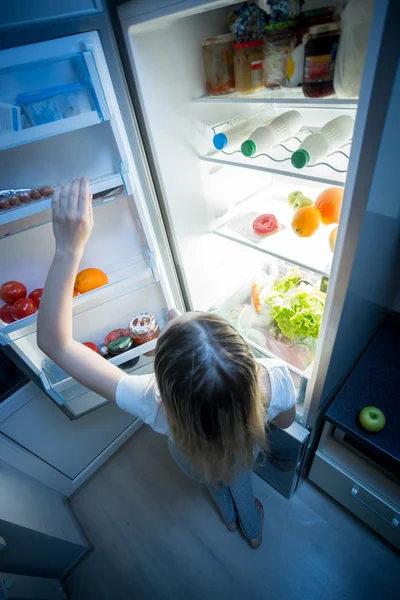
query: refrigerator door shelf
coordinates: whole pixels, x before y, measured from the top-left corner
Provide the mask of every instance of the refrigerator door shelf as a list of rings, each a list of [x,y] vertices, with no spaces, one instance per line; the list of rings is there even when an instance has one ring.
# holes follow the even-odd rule
[[[109,284],[73,298],[73,308],[74,320],[79,315],[94,309],[112,310],[112,302],[126,296],[128,301],[139,290],[149,286],[156,281],[153,268],[149,267],[141,252],[118,266],[110,265],[102,270],[108,275]],[[32,336],[36,338],[37,314],[33,315],[7,325],[0,322],[0,344],[4,346],[28,336]],[[138,307],[137,312],[145,312],[145,308]],[[127,327],[122,318],[123,325],[118,327]],[[132,317],[135,312],[132,307]]]
[[[32,228],[50,222],[52,217],[51,213],[52,197],[48,197],[41,200],[34,201],[8,210],[0,211],[0,239]],[[126,197],[128,193],[124,183],[123,173],[118,172],[112,172],[90,180],[89,184],[90,192],[93,196],[93,208],[109,202]]]
[[[0,134],[0,150],[40,140],[97,124],[110,119],[110,113],[92,52],[87,51],[82,53],[53,58],[47,58],[38,62],[27,62],[23,67],[19,64],[0,69],[0,89],[4,90],[0,95],[0,101],[19,106],[22,114],[22,129]]]
[[[40,374],[40,379],[45,390],[52,399],[67,415],[72,420],[79,418],[90,412],[108,404],[107,400],[77,382],[64,373],[64,380],[62,376],[63,371],[50,361],[48,363]],[[138,357],[138,361],[132,368],[120,366],[126,374],[135,375],[149,374],[153,372],[153,357],[147,357],[142,354]],[[150,345],[155,345],[155,342],[146,343],[146,349],[143,347],[143,351],[150,349]],[[129,353],[125,353],[123,361],[127,362],[133,358],[126,358]],[[114,362],[113,358],[110,362]]]
[[[328,156],[324,162],[309,166],[302,169],[296,169],[291,163],[291,156],[305,138],[311,133],[318,132],[320,128],[316,127],[303,127],[296,135],[290,138],[283,143],[276,146],[268,153],[261,153],[251,157],[245,157],[239,149],[232,151],[213,151],[206,155],[200,157],[203,161],[234,166],[273,173],[284,176],[288,176],[331,185],[344,185],[349,161],[351,142],[347,143],[339,150]],[[211,127],[214,136],[222,131],[226,126],[234,125],[234,121],[227,121]]]
[[[265,88],[257,92],[245,95],[235,92],[228,94],[217,96],[212,96],[208,94],[192,99],[196,103],[213,103],[220,104],[224,103],[249,104],[276,104],[280,106],[295,107],[304,107],[308,108],[313,107],[328,109],[357,109],[358,99],[341,99],[334,96],[323,98],[308,98],[304,96],[301,88],[287,88],[271,89]]]

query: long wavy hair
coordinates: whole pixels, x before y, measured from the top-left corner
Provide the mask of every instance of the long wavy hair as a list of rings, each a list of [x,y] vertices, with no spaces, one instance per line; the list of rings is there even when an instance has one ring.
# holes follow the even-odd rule
[[[194,470],[203,474],[208,482],[213,483],[219,480],[229,484],[239,468],[252,468],[254,446],[265,447],[265,404],[258,380],[258,366],[247,343],[227,322],[216,314],[200,313],[189,313],[173,321],[158,340],[155,358],[155,373],[160,395],[165,407],[168,423],[176,446],[185,454]]]

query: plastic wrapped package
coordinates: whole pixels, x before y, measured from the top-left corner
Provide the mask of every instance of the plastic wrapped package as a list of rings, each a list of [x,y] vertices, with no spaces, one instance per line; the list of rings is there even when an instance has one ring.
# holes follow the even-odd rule
[[[374,4],[374,0],[350,0],[343,10],[341,17],[341,35],[337,54],[333,84],[335,92],[339,98],[358,98],[360,89],[363,70]]]
[[[288,60],[295,46],[296,40],[296,34],[288,27],[267,31],[265,36],[264,51],[264,85],[269,88],[285,86],[286,82],[286,72]]]

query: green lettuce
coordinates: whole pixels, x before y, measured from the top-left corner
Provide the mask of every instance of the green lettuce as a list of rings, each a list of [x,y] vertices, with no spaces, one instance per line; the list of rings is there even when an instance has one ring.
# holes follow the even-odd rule
[[[294,342],[309,337],[317,339],[319,335],[326,295],[303,280],[300,272],[296,270],[291,270],[285,276],[279,277],[269,289],[263,299],[271,317],[285,337]]]

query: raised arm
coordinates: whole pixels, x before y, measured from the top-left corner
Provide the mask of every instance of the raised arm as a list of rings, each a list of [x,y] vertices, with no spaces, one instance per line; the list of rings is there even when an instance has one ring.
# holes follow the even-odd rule
[[[115,402],[117,386],[124,374],[121,370],[82,344],[72,338],[72,303],[74,283],[84,248],[92,230],[93,224],[92,201],[89,194],[88,177],[82,177],[67,183],[61,188],[56,189],[53,196],[53,227],[56,243],[56,251],[47,278],[40,304],[38,316],[37,341],[39,348],[50,358],[77,381],[110,401]]]

